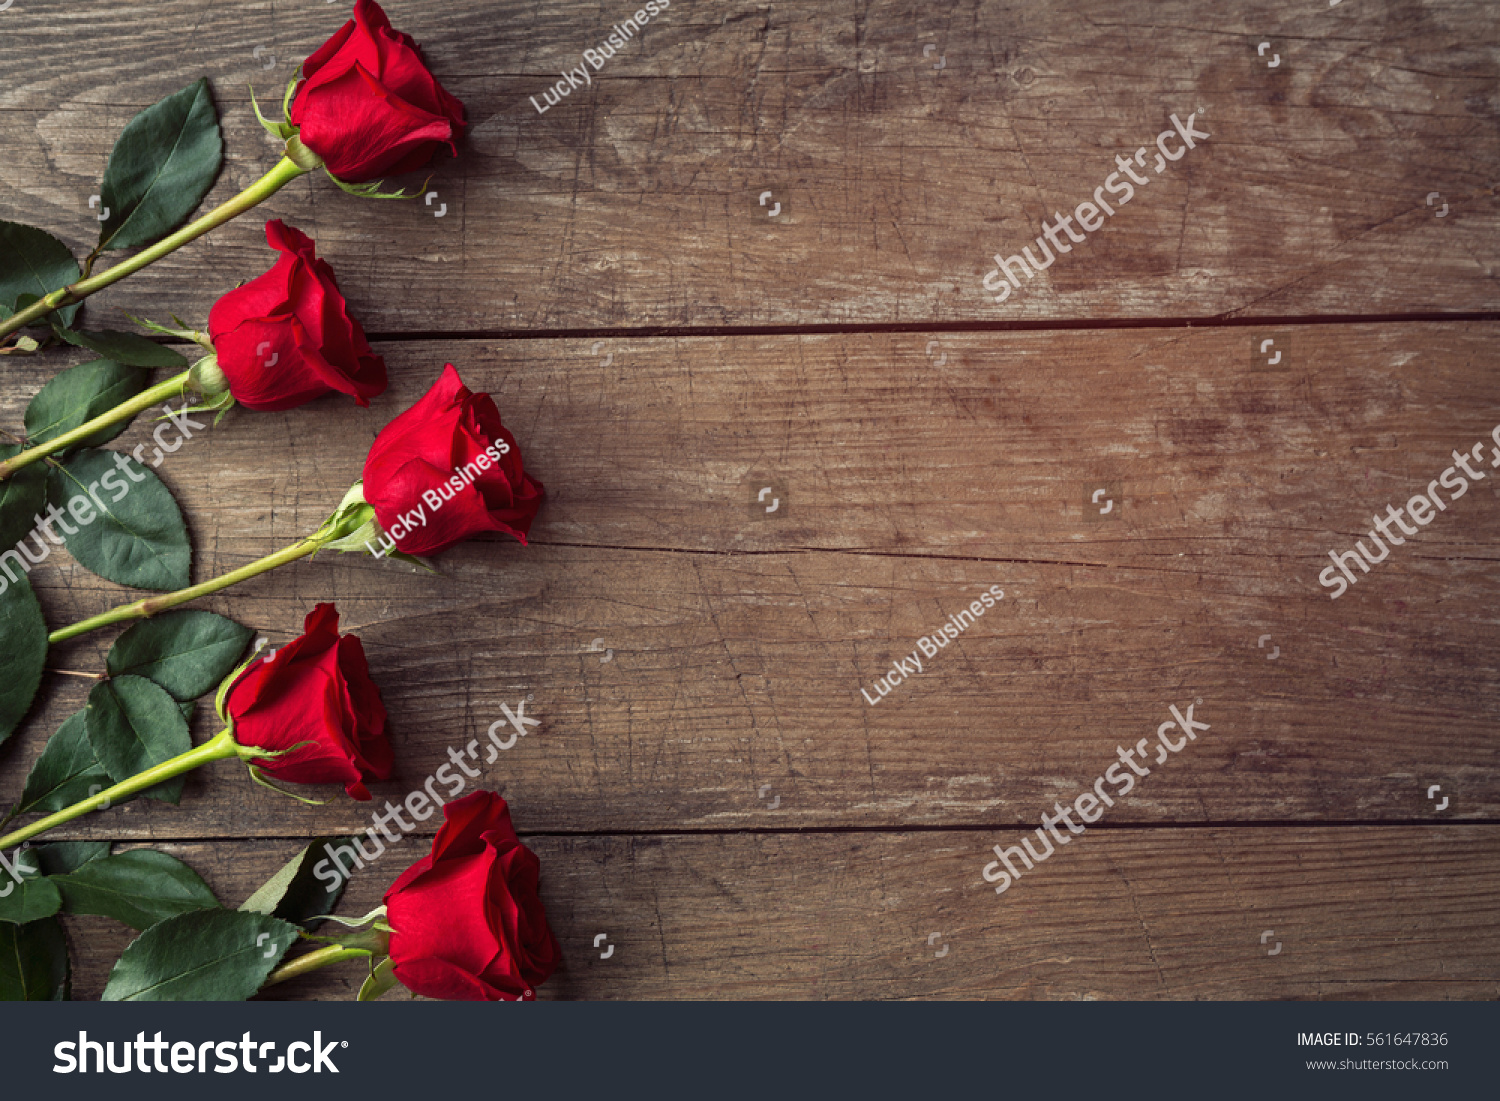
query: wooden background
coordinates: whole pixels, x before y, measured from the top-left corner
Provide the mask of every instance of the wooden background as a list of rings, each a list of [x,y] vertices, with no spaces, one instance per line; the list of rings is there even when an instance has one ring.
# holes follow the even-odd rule
[[[396,801],[523,696],[544,725],[486,771],[544,864],[544,897],[567,960],[543,998],[1493,998],[1500,994],[1499,471],[1333,602],[1315,576],[1389,505],[1403,503],[1497,425],[1500,53],[1489,3],[1149,3],[675,2],[583,89],[542,116],[529,103],[628,13],[628,5],[393,1],[387,9],[470,113],[461,155],[436,165],[434,204],[362,202],[308,176],[263,208],[314,236],[391,370],[392,387],[366,411],[332,399],[281,414],[236,411],[159,468],[185,507],[202,580],[287,544],[319,524],[359,472],[370,438],[451,363],[495,400],[549,494],[529,548],[486,537],[442,555],[438,578],[352,555],[298,563],[203,602],[279,642],[296,635],[311,604],[331,598],[363,638],[391,713],[399,773],[375,795]],[[18,2],[0,16],[0,216],[44,226],[85,253],[95,231],[88,206],[115,135],[135,111],[206,73],[223,116],[228,161],[211,201],[249,184],[276,156],[250,112],[247,81],[269,100],[343,16],[342,4]],[[311,809],[263,791],[228,763],[190,779],[181,808],[141,802],[93,816],[66,835],[153,844],[184,857],[234,906],[308,837],[367,825],[369,809],[340,798]],[[1195,701],[1207,731],[1072,845],[998,897],[980,876],[994,843],[1011,844],[1181,706]],[[1048,271],[998,307],[979,284],[996,251],[1016,252],[1051,214],[1088,199],[1121,154],[1152,143],[1174,112],[1211,135]],[[268,266],[258,215],[247,216],[89,302],[95,324],[118,324],[120,310],[201,324],[217,295]],[[899,656],[992,583],[1005,600],[876,708],[860,695]],[[92,682],[53,675],[25,731],[0,751],[0,805]],[[54,625],[108,608],[129,595],[55,554],[32,578]],[[70,920],[78,996],[96,996],[128,933],[100,919]],[[16,431],[28,399],[68,354],[4,363],[0,424]],[[354,878],[342,910],[361,914],[427,845],[424,837]],[[357,966],[290,983],[278,997],[351,998]],[[56,667],[101,670],[109,632],[58,648]],[[770,519],[751,514],[756,487],[776,484],[787,500]],[[1274,368],[1251,355],[1267,335],[1286,353]],[[1086,504],[1098,486],[1119,501],[1102,520]]]

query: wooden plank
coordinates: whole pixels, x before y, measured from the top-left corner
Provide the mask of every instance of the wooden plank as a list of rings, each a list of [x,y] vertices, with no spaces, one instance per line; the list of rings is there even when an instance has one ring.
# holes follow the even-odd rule
[[[1099,5],[960,0],[937,11],[899,0],[849,7],[832,0],[788,6],[679,0],[564,103],[540,116],[530,102],[631,9],[601,2],[557,8],[465,0],[441,5],[390,4],[393,19],[422,42],[437,73],[467,104],[472,127],[458,159],[441,161],[430,186],[445,207],[354,201],[323,180],[300,181],[264,208],[314,235],[371,332],[433,332],[706,326],[1053,321],[1059,319],[1365,314],[1496,310],[1493,274],[1483,246],[1500,227],[1492,9],[1483,1],[1226,10],[1210,0]],[[42,225],[84,250],[95,231],[88,206],[115,136],[134,111],[206,73],[225,117],[229,161],[214,199],[246,186],[276,155],[250,114],[247,82],[272,101],[297,62],[334,30],[343,8],[250,4],[215,10],[192,0],[78,3],[8,10],[0,56],[0,102],[9,135],[0,169],[4,217]],[[998,306],[981,283],[997,251],[1010,256],[1041,233],[1040,223],[1091,199],[1122,155],[1152,146],[1175,112],[1212,136],[1157,176],[1099,230]],[[245,218],[96,300],[95,321],[120,309],[201,320],[218,294],[267,265],[257,217]],[[757,198],[768,189],[782,208],[774,220]]]
[[[1499,391],[1494,322],[1410,323],[1411,314],[1494,313],[1497,66],[1485,3],[1225,12],[1201,0],[1152,5],[954,3],[675,4],[565,104],[540,117],[527,101],[628,9],[392,1],[390,11],[469,108],[474,129],[429,185],[444,205],[363,203],[303,180],[264,208],[315,235],[362,318],[391,362],[393,389],[363,412],[341,400],[280,414],[237,413],[162,463],[193,527],[196,579],[235,567],[312,529],[357,475],[371,436],[451,361],[498,402],[551,495],[528,548],[484,538],[442,556],[440,578],[347,556],[300,563],[205,603],[284,642],[316,600],[334,599],[364,640],[391,712],[398,773],[375,796],[399,801],[522,699],[543,725],[471,781],[506,793],[544,866],[544,894],[567,961],[544,998],[1494,998],[1500,995],[1497,605],[1498,469],[1333,603],[1315,578],[1384,508],[1424,491],[1462,449],[1490,439]],[[249,114],[246,80],[266,99],[345,14],[328,6],[205,8],[187,0],[26,10],[1,15],[2,216],[47,226],[84,252],[108,146],[134,111],[206,72],[224,113],[229,159],[213,200],[250,183],[275,154]],[[367,826],[370,805],[289,803],[224,763],[191,779],[181,808],[138,800],[53,835],[151,841],[189,861],[234,906],[312,835]],[[1101,184],[1112,162],[1190,111],[1210,135],[1067,256],[997,306],[980,285],[996,249],[1012,253]],[[993,857],[1190,702],[1209,728],[1109,809],[1104,823],[997,895],[980,873]],[[217,294],[267,265],[258,216],[239,221],[90,304],[93,324],[118,324],[118,309],[202,321]],[[91,681],[54,673],[26,730],[0,751],[0,807]],[[876,707],[861,692],[988,585],[1006,597]],[[33,576],[51,622],[69,622],[127,597],[56,553]],[[90,917],[69,920],[80,997],[96,997],[130,933]],[[70,355],[0,363],[0,427],[18,429],[26,400]],[[977,326],[1226,317],[1273,319],[1263,325],[974,333]],[[355,879],[342,912],[364,913],[428,841],[419,837]],[[353,965],[278,989],[277,998],[352,998],[360,976]],[[108,632],[57,649],[56,668],[102,669]],[[933,331],[712,335],[695,329],[903,326]],[[779,501],[774,516],[750,502],[761,486]],[[1286,324],[1356,314],[1368,324]]]
[[[445,362],[455,363],[472,389],[491,392],[550,496],[534,532],[542,542],[710,553],[827,550],[1099,566],[1203,569],[1228,587],[1253,570],[1259,582],[1312,591],[1337,536],[1369,530],[1368,512],[1407,499],[1450,464],[1453,449],[1490,438],[1500,386],[1494,366],[1497,324],[1443,323],[1067,332],[870,334],[574,341],[402,341],[377,344],[390,366],[391,388],[366,411],[336,397],[276,415],[238,410],[218,428],[200,434],[160,467],[210,539],[199,554],[263,555],[318,525],[355,478],[377,429],[427,391]],[[1362,590],[1438,556],[1449,565],[1488,561],[1500,478],[1488,478],[1420,537],[1423,549],[1385,564]],[[1,363],[0,425],[18,432],[25,403],[65,363],[87,356],[55,352]],[[776,479],[791,491],[779,520],[749,511],[756,478]],[[1092,486],[1123,486],[1113,521],[1087,506]],[[1265,338],[1282,362],[1265,368],[1252,351]]]
[[[269,416],[238,411],[162,464],[193,523],[200,579],[239,565],[313,529],[352,481],[374,428],[417,395],[440,362],[457,359],[474,387],[493,390],[552,495],[529,547],[483,539],[444,554],[438,578],[348,555],[299,563],[208,602],[278,641],[294,636],[314,601],[334,599],[365,640],[391,709],[400,771],[380,798],[400,798],[529,693],[544,730],[489,766],[548,831],[1030,823],[1193,700],[1214,730],[1110,813],[1112,821],[1191,822],[1495,817],[1500,809],[1494,722],[1500,691],[1495,648],[1497,475],[1480,484],[1335,602],[1315,578],[1387,502],[1404,502],[1451,463],[1450,451],[1488,437],[1496,393],[1492,324],[1278,329],[1296,365],[1285,371],[1251,369],[1243,330],[941,335],[936,368],[917,337],[885,335],[630,341],[607,370],[579,343],[392,343],[393,392],[362,413],[339,403]],[[79,835],[185,837],[355,828],[367,814],[341,798],[318,810],[293,806],[223,769],[191,787],[192,811],[142,805],[91,818]],[[992,583],[1004,601],[877,707],[864,697],[890,665]],[[33,575],[51,622],[72,622],[126,596],[56,553]],[[47,734],[83,702],[87,681],[56,676],[27,730],[6,751],[0,800],[12,800]],[[791,487],[785,520],[751,520],[745,474],[759,468]],[[59,648],[55,665],[86,671],[102,668],[108,633]],[[1083,505],[1094,482],[1122,484],[1121,519],[1089,521]],[[43,372],[30,360],[31,385],[7,388],[6,424]],[[1430,784],[1450,793],[1450,808],[1436,813]]]
[[[543,897],[564,954],[564,967],[538,991],[543,998],[1051,999],[1494,998],[1500,994],[1500,933],[1491,917],[1500,901],[1500,833],[1491,825],[1456,827],[1099,830],[1085,835],[998,897],[980,875],[991,843],[1019,840],[1010,833],[966,832],[525,838],[543,860]],[[233,905],[297,849],[297,841],[219,842],[161,846],[191,863]],[[130,934],[102,919],[74,919],[71,940],[79,959],[74,997],[95,997]],[[426,843],[355,874],[340,913],[365,913]],[[281,987],[277,997],[349,999],[358,990],[359,968],[351,963]],[[519,803],[516,817],[524,832],[533,816]],[[615,949],[593,946],[600,932]]]

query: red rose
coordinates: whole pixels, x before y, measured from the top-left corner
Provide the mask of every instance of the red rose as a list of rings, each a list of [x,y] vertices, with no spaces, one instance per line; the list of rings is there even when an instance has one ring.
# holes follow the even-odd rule
[[[427,394],[378,433],[363,470],[363,495],[375,511],[378,523],[403,553],[433,555],[480,531],[500,531],[514,536],[523,543],[544,497],[543,484],[524,473],[520,452],[513,436],[503,427],[497,408],[488,394],[473,394],[450,363]]]
[[[505,800],[493,792],[479,791],[444,806],[445,821],[434,838],[431,853],[407,870],[385,893],[386,919],[392,930],[389,950],[395,978],[416,994],[446,1000],[535,1000],[534,988],[551,975],[560,961],[560,947],[548,924],[538,892],[540,860],[518,840]]]
[[[209,335],[235,401],[252,409],[286,410],[334,391],[350,394],[361,407],[387,388],[384,359],[373,353],[360,325],[349,316],[331,266],[316,257],[314,243],[301,232],[275,219],[266,223],[267,242],[282,254],[269,271],[218,299],[209,315]]]
[[[278,758],[254,760],[253,764],[272,777],[295,783],[343,783],[348,794],[359,801],[371,799],[362,778],[389,779],[394,756],[385,734],[386,712],[377,687],[371,679],[361,642],[355,635],[338,635],[338,614],[333,604],[318,604],[305,620],[303,635],[276,649],[273,655],[251,664],[245,674],[225,693],[224,712],[234,725],[232,735],[239,744],[278,752],[304,741],[314,743]]]
[[[302,64],[304,79],[290,109],[290,122],[299,129],[299,140],[322,159],[329,173],[343,181],[357,183],[415,170],[427,162],[441,144],[456,152],[455,140],[464,127],[464,107],[427,71],[412,37],[393,30],[382,8],[371,0],[356,0],[353,18]]]

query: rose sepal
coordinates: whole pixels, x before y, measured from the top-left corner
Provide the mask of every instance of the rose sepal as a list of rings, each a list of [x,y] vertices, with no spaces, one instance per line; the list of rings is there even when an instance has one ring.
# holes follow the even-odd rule
[[[198,412],[211,412],[215,414],[213,424],[217,425],[222,418],[237,404],[233,397],[227,391],[209,401],[177,410],[178,416]],[[163,421],[168,417],[157,418]]]
[[[246,671],[258,660],[262,660],[257,646],[256,652],[223,680],[216,692],[214,704],[217,715],[226,725],[224,731],[238,748],[238,757],[245,762],[252,782],[307,805],[319,806],[326,805],[327,801],[311,799],[286,790],[270,782],[257,766],[256,761],[276,760],[307,746],[317,744],[310,740],[305,740],[280,750],[269,750],[253,746],[243,746],[234,739],[235,720],[226,711],[225,703],[228,693]]]
[[[215,412],[214,425],[218,424],[223,417],[236,403],[230,391],[228,378],[219,365],[216,351],[208,333],[188,328],[182,320],[173,315],[172,320],[180,327],[175,329],[164,326],[148,319],[126,314],[132,321],[144,328],[180,339],[189,340],[203,348],[208,354],[194,363],[188,370],[188,387],[201,396],[210,400],[175,411],[179,416],[197,412]],[[169,414],[156,419],[165,420],[171,418]]]
[[[350,183],[340,179],[325,168],[325,172],[338,187],[347,193],[361,198],[376,199],[414,199],[419,195],[425,193],[432,177],[428,177],[417,191],[409,194],[403,188],[392,192],[386,192],[379,190],[385,180],[380,180],[358,184]]]
[[[196,343],[211,355],[215,350],[207,333],[189,328],[180,318],[172,314],[172,320],[180,327],[175,329],[164,326],[149,319],[126,313],[126,317],[139,326],[158,333],[171,336]]]
[[[399,550],[377,523],[370,524],[369,537],[362,540],[358,546],[350,549],[364,549],[375,558],[383,557],[403,561],[428,573],[437,576],[440,572],[427,561],[419,557]],[[377,550],[377,547],[385,547],[389,542],[389,549]]]
[[[384,918],[387,912],[387,907],[382,904],[363,916],[355,919],[350,919],[331,914],[317,915],[306,920],[310,923],[320,921],[333,921],[350,928],[355,928],[376,920],[378,928],[384,929],[387,933],[391,931],[389,926],[379,922],[379,919]]]
[[[355,949],[370,952],[373,959],[387,957],[391,930],[389,926],[378,923],[371,928],[354,934],[337,937],[324,937],[313,934],[303,934],[304,939],[323,943],[336,944],[347,949]]]
[[[216,692],[214,702],[215,711],[221,722],[225,723],[232,734],[234,724],[233,720],[226,711],[225,702],[228,692],[238,680],[260,656],[260,647],[258,644],[254,653],[236,668],[229,673],[220,684]]]
[[[348,540],[352,544],[357,541],[358,545],[340,549],[354,550],[363,549],[373,557],[396,559],[407,563],[435,576],[439,575],[439,571],[426,560],[397,549],[394,542],[374,520],[367,528],[363,528]]]
[[[197,361],[188,371],[189,387],[207,401],[175,411],[178,416],[198,412],[211,412],[215,414],[213,424],[217,425],[227,412],[237,404],[229,388],[228,379],[218,364],[217,356],[209,343],[210,354]],[[157,420],[166,420],[174,415],[170,412]]]
[[[281,750],[272,751],[254,747],[240,747],[244,750],[253,750],[253,760],[241,753],[241,759],[245,761],[250,778],[253,782],[274,792],[309,806],[326,806],[329,800],[321,800],[299,795],[277,785],[269,780],[256,762],[279,759],[307,746],[316,745],[316,741],[304,740]]]
[[[219,365],[217,354],[210,350],[210,354],[198,360],[189,370],[189,378],[194,390],[205,397],[214,398],[229,394],[230,390],[228,377]]]
[[[264,116],[260,109],[252,85],[250,91],[254,114],[261,125],[268,133],[284,142],[297,133],[297,128],[289,122],[289,104],[300,78],[294,76],[288,84],[283,101],[284,122],[272,122]]]
[[[322,548],[347,553],[367,552],[374,557],[388,557],[401,560],[435,574],[439,572],[419,558],[396,549],[392,540],[389,550],[377,551],[375,547],[383,547],[389,538],[379,525],[373,508],[364,498],[362,480],[352,486],[333,513],[313,537],[322,541]]]
[[[284,149],[286,158],[291,161],[304,172],[309,172],[324,165],[323,159],[302,143],[296,132],[286,138]]]
[[[369,975],[361,986],[356,1000],[360,1002],[375,1001],[400,983],[393,974],[394,962],[388,956],[376,964],[373,957]]]
[[[319,549],[330,549],[345,552],[357,552],[378,528],[373,507],[366,500],[363,493],[363,480],[354,483],[328,518],[309,539],[320,543]]]

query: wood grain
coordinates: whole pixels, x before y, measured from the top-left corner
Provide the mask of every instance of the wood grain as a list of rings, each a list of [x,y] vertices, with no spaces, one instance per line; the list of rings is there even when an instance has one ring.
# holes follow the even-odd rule
[[[1214,731],[1111,814],[1119,821],[1407,820],[1432,816],[1428,784],[1455,793],[1450,817],[1496,818],[1500,806],[1494,726],[1500,695],[1493,641],[1500,476],[1486,479],[1336,602],[1315,577],[1390,502],[1406,502],[1488,430],[1497,395],[1493,324],[1276,329],[1291,357],[1275,370],[1251,367],[1249,335],[1239,331],[943,334],[930,355],[913,336],[757,337],[622,341],[609,369],[573,341],[388,343],[394,387],[367,412],[333,401],[279,415],[238,411],[161,466],[192,520],[201,580],[290,542],[322,521],[355,476],[374,428],[416,398],[443,360],[457,359],[474,388],[494,390],[533,470],[554,490],[527,548],[487,537],[445,553],[438,578],[360,556],[327,556],[245,584],[207,603],[279,642],[295,635],[314,602],[333,598],[364,639],[391,709],[401,772],[380,794],[397,800],[529,693],[544,731],[505,754],[488,772],[549,831],[759,826],[762,784],[776,784],[787,826],[1022,824],[1095,778],[1127,747],[1197,699]],[[205,817],[233,835],[348,829],[367,815],[341,798],[315,811],[255,789],[227,766],[195,791],[190,813],[152,805],[89,818],[89,836],[201,836]],[[59,552],[33,575],[51,623],[71,622],[130,595],[73,566]],[[878,707],[874,681],[992,583],[1006,598]],[[9,750],[0,797],[12,798],[47,733],[82,703],[88,681],[55,677],[45,706]],[[785,519],[751,519],[754,471],[789,486]],[[109,634],[59,648],[55,664],[84,672],[101,668]],[[1122,485],[1119,520],[1087,517],[1090,485]]]
[[[540,116],[530,102],[631,9],[599,2],[556,7],[464,0],[440,5],[392,3],[391,17],[423,43],[437,74],[466,103],[471,127],[457,159],[443,158],[430,185],[446,207],[354,201],[320,177],[298,182],[264,209],[312,234],[340,274],[357,314],[372,331],[471,332],[706,326],[1054,321],[1058,319],[1376,314],[1497,310],[1492,239],[1500,223],[1497,61],[1486,2],[1244,6],[1228,12],[1212,1],[1036,4],[966,0],[936,10],[905,0],[777,5],[679,0],[563,104]],[[207,73],[224,117],[228,164],[212,198],[229,196],[268,168],[277,151],[251,115],[247,83],[272,102],[296,65],[337,26],[342,6],[88,1],[8,10],[0,66],[0,110],[7,121],[1,217],[43,225],[84,251],[96,232],[88,206],[114,138],[135,110]],[[1152,146],[1175,112],[1212,136],[1147,185],[1100,230],[1000,306],[980,283],[998,250],[1010,256],[1041,233],[1040,222],[1090,199],[1121,155]],[[202,320],[214,298],[269,263],[254,214],[95,299],[95,319],[126,310]],[[767,189],[785,209],[773,220],[757,198]]]
[[[202,603],[281,643],[326,599],[363,638],[390,712],[398,771],[375,798],[400,800],[519,701],[544,724],[472,780],[505,794],[544,867],[543,893],[567,963],[541,995],[558,998],[1494,998],[1500,995],[1500,822],[1499,469],[1333,602],[1316,576],[1389,505],[1403,505],[1500,423],[1495,262],[1500,99],[1492,10],[1479,0],[1302,6],[1115,3],[676,3],[564,104],[540,116],[528,101],[625,15],[627,6],[392,1],[387,8],[470,112],[460,156],[435,165],[434,204],[360,202],[315,177],[90,302],[87,324],[124,327],[121,310],[201,324],[218,295],[268,266],[262,214],[312,233],[390,368],[392,387],[366,411],[332,398],[281,414],[236,411],[161,464],[189,520],[198,581],[267,554],[315,528],[358,475],[371,438],[450,362],[495,399],[550,496],[527,547],[484,537],[442,555],[438,577],[357,556],[318,556]],[[244,188],[277,156],[249,111],[248,82],[266,102],[346,14],[342,4],[17,3],[0,17],[0,216],[44,226],[84,253],[96,232],[89,207],[112,142],[134,112],[206,73],[223,116],[227,162],[210,202]],[[189,861],[234,906],[311,836],[366,826],[371,805],[290,803],[223,763],[190,778],[180,808],[137,800],[55,834],[157,844]],[[1190,702],[1211,728],[1119,801],[1100,825],[997,897],[980,870],[1007,846]],[[984,273],[1102,185],[1115,157],[1152,144],[1175,112],[1211,135],[1001,306],[981,286]],[[0,807],[92,681],[54,672],[25,728],[0,749]],[[32,576],[50,623],[68,623],[133,597],[55,553]],[[990,584],[1005,599],[875,707],[860,692]],[[89,917],[69,920],[79,997],[96,997],[129,932]],[[0,428],[19,432],[26,401],[74,352],[0,361]],[[342,912],[364,913],[427,842],[417,837],[353,881]],[[352,998],[360,975],[353,965],[277,989],[275,998]],[[55,669],[102,670],[108,631],[56,648]],[[149,434],[144,420],[111,446],[129,449]]]
[[[1019,840],[1008,832],[954,832],[525,838],[543,860],[543,900],[563,950],[564,965],[538,992],[542,998],[1051,999],[1399,998],[1492,999],[1500,994],[1500,936],[1492,917],[1500,896],[1496,827],[1091,830],[998,897],[980,875],[992,844]],[[297,850],[297,842],[218,842],[161,846],[193,865],[231,906]],[[99,918],[69,921],[78,965],[74,997],[95,997],[130,933]],[[354,915],[374,907],[388,883],[428,846],[392,853],[353,879],[339,912]],[[361,977],[359,964],[347,964],[275,989],[275,997],[353,999]],[[517,822],[524,835],[531,824],[523,810]]]

